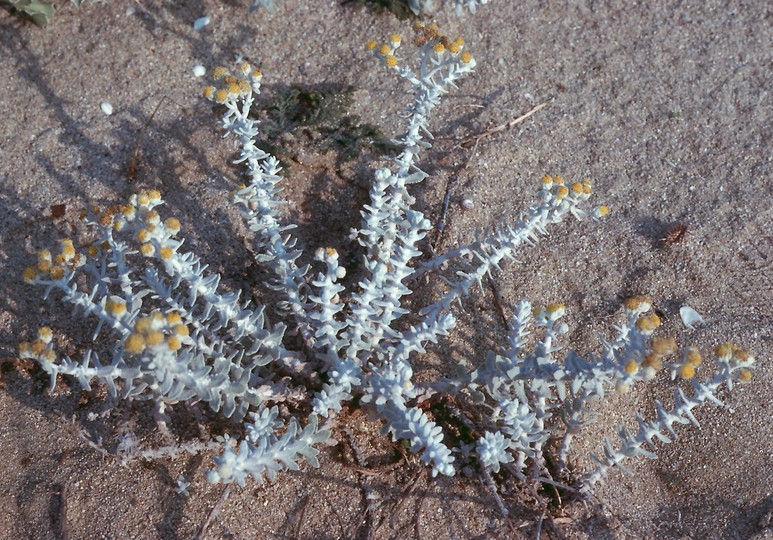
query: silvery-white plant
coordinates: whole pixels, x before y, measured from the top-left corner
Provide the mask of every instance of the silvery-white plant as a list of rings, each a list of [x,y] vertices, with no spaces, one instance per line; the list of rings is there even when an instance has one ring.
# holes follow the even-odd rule
[[[319,445],[329,439],[336,414],[353,398],[376,413],[393,439],[404,441],[436,475],[453,475],[465,464],[476,463],[484,475],[505,470],[517,477],[552,481],[545,457],[548,441],[558,440],[558,464],[566,467],[573,439],[594,416],[589,405],[610,393],[627,393],[634,385],[652,380],[662,368],[691,383],[691,391],[677,390],[673,407],[657,403],[657,417],[651,421],[639,416],[636,434],[620,428],[618,445],[606,440],[596,468],[580,480],[579,489],[588,492],[627,457],[655,457],[655,440],[671,442],[675,423],[697,423],[691,409],[708,401],[721,405],[716,395],[719,388],[750,380],[754,356],[730,342],[717,347],[714,373],[702,383],[695,376],[702,356],[694,346],[679,353],[674,339],[653,336],[660,322],[647,297],[637,296],[624,301],[624,318],[598,352],[583,354],[560,345],[567,330],[562,303],[536,307],[524,301],[517,304],[507,329],[508,342],[501,352],[464,360],[455,376],[416,385],[412,365],[428,346],[455,330],[454,307],[478,285],[568,217],[597,221],[610,210],[606,207],[587,208],[592,189],[590,180],[568,182],[556,175],[541,178],[537,201],[516,221],[442,255],[422,261],[422,242],[432,227],[409,190],[428,176],[418,166],[420,154],[430,146],[429,117],[441,100],[477,64],[461,39],[449,39],[434,25],[415,24],[419,66],[414,70],[397,57],[403,38],[394,34],[384,43],[369,42],[365,48],[380,62],[412,85],[405,133],[397,140],[402,150],[389,166],[375,171],[360,225],[351,234],[364,253],[363,276],[351,284],[335,250],[325,246],[305,246],[314,253],[314,268],[299,263],[304,250],[284,217],[279,160],[259,148],[258,121],[250,116],[263,75],[244,61],[233,70],[216,67],[203,96],[223,108],[222,128],[237,144],[247,180],[232,196],[253,235],[257,262],[275,276],[267,286],[282,297],[275,306],[251,305],[236,293],[220,293],[220,277],[183,246],[178,218],[161,216],[162,195],[154,190],[135,194],[123,205],[85,212],[85,222],[93,228],[98,238],[78,250],[73,240],[63,240],[57,251],[40,250],[36,266],[24,270],[24,281],[60,292],[63,300],[97,321],[94,336],[106,331],[114,341],[105,358],[89,350],[81,360],[57,357],[50,328],[40,328],[36,340],[20,344],[20,357],[36,359],[51,378],[52,390],[60,374],[75,377],[84,388],[103,383],[114,397],[154,401],[161,419],[165,408],[180,402],[202,402],[229,419],[246,420],[241,443],[226,436],[213,445],[220,450],[207,477],[210,482],[245,484],[249,475],[260,483],[304,460],[316,466]],[[449,264],[460,268],[454,276],[442,278],[444,289],[432,304],[411,312],[407,298],[430,274],[441,274]],[[429,399],[446,406],[475,436],[467,441],[456,441],[449,430],[421,406]],[[279,410],[282,402],[293,403],[296,417]]]
[[[454,7],[457,15],[461,15],[466,7],[471,13],[475,13],[477,6],[481,5],[488,4],[490,0],[444,0],[443,3],[447,5],[452,4]],[[433,0],[408,0],[409,7],[415,15],[420,15],[433,10],[434,6]]]

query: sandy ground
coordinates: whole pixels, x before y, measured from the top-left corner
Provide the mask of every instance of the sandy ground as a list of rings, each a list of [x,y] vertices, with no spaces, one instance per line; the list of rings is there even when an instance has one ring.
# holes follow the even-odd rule
[[[590,518],[577,502],[551,509],[541,536],[581,538],[773,538],[773,369],[771,365],[771,187],[773,13],[761,2],[548,2],[496,0],[461,20],[447,9],[434,18],[450,36],[463,35],[480,65],[439,108],[431,125],[438,139],[423,163],[431,177],[417,192],[420,208],[436,218],[453,174],[446,244],[471,237],[476,228],[514,218],[533,196],[537,180],[545,173],[594,179],[597,199],[615,210],[604,222],[563,225],[504,272],[498,281],[506,309],[524,296],[537,304],[561,299],[568,305],[572,345],[583,350],[597,345],[597,335],[608,335],[624,296],[649,293],[665,318],[664,332],[708,350],[729,338],[753,349],[759,360],[753,383],[725,396],[733,412],[710,408],[696,412],[703,429],[688,429],[653,462],[633,462],[634,477],[613,471]],[[45,301],[19,278],[35,251],[75,232],[79,207],[111,204],[142,188],[163,190],[171,213],[179,216],[191,247],[235,288],[249,282],[249,255],[238,216],[230,209],[228,193],[239,181],[229,144],[222,141],[209,106],[198,98],[203,81],[192,76],[193,65],[215,66],[242,54],[261,66],[267,96],[291,84],[355,86],[353,112],[392,135],[399,130],[405,86],[363,54],[364,42],[410,31],[406,22],[328,1],[285,0],[276,12],[248,15],[242,1],[114,2],[77,9],[65,1],[45,32],[0,10],[0,118],[0,353],[4,361],[0,394],[0,538],[190,538],[223,491],[204,482],[211,456],[133,464],[127,468],[87,447],[68,420],[99,409],[101,394],[81,394],[76,383],[64,381],[50,394],[42,375],[12,361],[17,343],[46,322],[69,337],[62,349],[76,355],[90,343],[90,332],[54,299]],[[513,510],[508,530],[486,486],[474,478],[428,480],[413,458],[391,470],[395,448],[378,434],[379,426],[354,409],[343,421],[370,465],[387,467],[374,477],[356,471],[347,437],[339,433],[340,445],[322,450],[322,468],[283,474],[273,486],[233,489],[205,538],[534,538],[538,511],[516,492],[505,495]],[[282,139],[292,150],[286,192],[309,252],[329,242],[344,250],[348,228],[356,224],[371,164],[366,157],[343,163],[301,132]],[[434,376],[463,356],[480,359],[482,350],[503,346],[501,325],[489,290],[467,299],[459,334],[416,365],[419,376]],[[589,467],[587,456],[620,421],[630,426],[636,409],[652,415],[654,397],[670,403],[670,385],[663,381],[608,401],[599,420],[576,444],[578,468]],[[525,122],[480,141],[475,150],[454,148],[460,139],[509,121],[542,103],[547,105]],[[686,332],[677,312],[686,303],[705,315],[707,326]],[[674,224],[687,224],[687,235],[673,246],[660,240]],[[190,498],[173,491],[180,472],[193,479]],[[127,171],[143,126],[137,174],[130,180]],[[137,407],[138,432],[148,435],[147,413]],[[66,204],[65,217],[52,219],[51,205]],[[212,23],[195,32],[194,19],[208,14]],[[378,504],[364,516],[366,490]],[[463,197],[475,202],[472,211],[460,209]],[[113,104],[111,117],[100,111],[102,101]]]

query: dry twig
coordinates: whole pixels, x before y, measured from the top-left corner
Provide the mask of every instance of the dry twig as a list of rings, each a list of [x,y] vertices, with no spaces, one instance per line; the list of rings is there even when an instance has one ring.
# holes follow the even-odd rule
[[[55,495],[57,498],[58,511],[55,520],[56,537],[60,540],[68,540],[69,536],[67,526],[67,492],[68,490],[66,482],[55,486]]]
[[[467,148],[470,143],[474,141],[476,146],[481,139],[513,127],[519,123],[524,121],[537,112],[546,106],[548,102],[544,102],[536,106],[526,113],[510,121],[491,128],[489,128],[479,133],[466,138],[461,142],[459,146]]]
[[[228,484],[221,494],[221,495],[203,523],[201,524],[192,538],[192,540],[201,540],[214,519],[219,514],[223,504],[228,497],[229,496],[232,484]]]

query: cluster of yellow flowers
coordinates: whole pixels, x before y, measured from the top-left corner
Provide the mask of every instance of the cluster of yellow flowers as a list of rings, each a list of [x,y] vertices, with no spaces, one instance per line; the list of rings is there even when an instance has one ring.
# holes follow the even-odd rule
[[[627,393],[630,389],[632,378],[637,375],[645,380],[652,380],[656,374],[663,366],[664,357],[675,352],[677,347],[676,342],[673,338],[665,338],[655,337],[649,341],[649,351],[641,358],[632,358],[623,365],[623,371],[627,376],[617,381],[615,391],[620,394]],[[652,305],[651,299],[641,294],[627,298],[623,303],[624,307],[635,320],[634,326],[642,336],[650,337],[661,324],[660,317],[654,313],[646,313],[651,309]]]
[[[157,310],[149,315],[139,318],[134,325],[134,330],[124,344],[125,350],[131,354],[140,354],[147,348],[165,348],[171,351],[177,351],[189,335],[189,329],[183,322],[179,312],[171,311],[165,315]]]
[[[181,226],[180,221],[173,217],[167,218],[162,224],[159,214],[153,207],[163,202],[161,194],[158,190],[148,190],[132,196],[128,204],[112,206],[102,210],[94,208],[89,212],[84,210],[81,214],[82,219],[93,216],[94,221],[104,228],[117,232],[122,231],[130,222],[138,228],[134,238],[140,243],[139,250],[146,257],[157,256],[165,260],[171,259],[174,255],[177,244],[167,240],[178,233]],[[85,253],[79,253],[75,248],[72,239],[64,239],[59,242],[60,251],[54,256],[50,250],[40,250],[37,254],[38,260],[36,266],[27,267],[22,274],[25,282],[31,284],[39,281],[64,279],[67,273],[85,264],[88,259],[97,259],[109,248],[108,242],[87,245]]]
[[[633,362],[628,362],[625,367],[626,372],[630,374],[636,373],[640,367],[643,371],[643,375],[646,380],[651,380],[655,375],[663,366],[664,357],[674,353],[677,349],[676,340],[672,337],[667,338],[659,337],[654,337],[650,343],[650,352],[646,354],[640,366]]]
[[[542,177],[543,188],[551,190],[555,185],[556,188],[555,197],[559,200],[566,198],[571,192],[574,196],[579,197],[583,200],[587,200],[590,196],[592,192],[592,185],[590,179],[585,178],[579,181],[573,182],[568,186],[563,177],[546,175]]]
[[[430,48],[434,54],[440,58],[448,54],[466,64],[472,63],[473,58],[471,53],[463,50],[465,44],[462,38],[451,39],[441,33],[438,26],[434,23],[427,25],[420,22],[415,22],[412,29],[416,32],[413,42],[416,46]],[[373,52],[382,58],[386,66],[390,68],[397,68],[398,60],[395,54],[396,50],[402,43],[401,35],[394,34],[389,37],[388,42],[379,45],[374,39],[366,43],[366,50]]]
[[[428,44],[432,46],[434,51],[439,54],[443,53],[447,51],[454,55],[464,54],[462,51],[465,43],[462,38],[457,38],[452,40],[440,32],[439,27],[434,23],[427,25],[419,21],[413,24],[413,29],[416,34],[414,38],[413,43],[418,46],[424,46]],[[471,55],[466,59],[462,58],[463,62],[468,63],[472,59]]]
[[[28,358],[35,359],[39,361],[54,362],[56,359],[56,354],[54,350],[52,341],[53,335],[51,328],[45,326],[38,329],[38,338],[31,342],[24,341],[19,344],[19,356],[22,358]]]
[[[554,302],[543,307],[535,305],[531,307],[531,314],[534,319],[537,320],[538,324],[543,324],[547,321],[554,322],[556,321],[565,315],[566,311],[565,304],[558,302]]]
[[[64,278],[67,272],[85,264],[85,257],[76,251],[72,239],[64,239],[59,242],[60,246],[60,251],[56,256],[52,256],[51,250],[40,250],[37,254],[38,259],[36,267],[27,267],[23,272],[23,278],[26,283],[30,284],[39,279],[46,279],[59,280]]]
[[[203,90],[203,96],[207,99],[216,103],[221,104],[249,95],[260,82],[262,75],[260,71],[254,68],[247,62],[241,62],[238,66],[240,76],[233,75],[226,67],[220,66],[214,68],[210,75],[211,79],[217,84],[223,84],[219,87],[211,85],[206,86]]]
[[[715,352],[718,361],[725,363],[731,369],[735,369],[739,368],[737,377],[740,382],[749,382],[752,377],[750,368],[755,359],[749,350],[741,347],[731,342],[727,342],[716,347]]]
[[[162,223],[159,214],[153,207],[163,202],[161,194],[158,190],[148,190],[132,196],[128,204],[108,208],[102,212],[98,212],[97,222],[104,227],[110,227],[115,231],[121,231],[128,223],[132,222],[139,228],[134,236],[140,245],[140,253],[147,257],[157,255],[168,261],[174,254],[174,248],[169,246],[168,238],[177,234],[181,227],[180,221],[174,217],[169,217]],[[97,254],[91,247],[88,255],[93,256]]]
[[[664,357],[674,353],[677,349],[676,341],[673,337],[666,338],[654,337],[649,344],[649,351],[640,363],[636,360],[629,360],[624,367],[625,374],[634,375],[640,371],[645,380],[651,380],[664,364]],[[735,379],[741,382],[747,382],[751,380],[751,366],[754,362],[754,358],[747,349],[743,349],[732,343],[725,343],[716,348],[715,353],[718,363],[726,365],[731,372],[737,371]],[[660,318],[655,314],[645,314],[652,306],[650,299],[645,296],[634,296],[624,301],[624,305],[627,310],[638,317],[635,324],[636,328],[643,336],[651,335],[660,324]],[[672,369],[672,377],[678,376],[686,381],[695,377],[697,369],[703,362],[702,356],[698,348],[693,345],[685,348],[679,360],[666,364]],[[621,393],[627,392],[630,386],[623,381],[615,388]]]

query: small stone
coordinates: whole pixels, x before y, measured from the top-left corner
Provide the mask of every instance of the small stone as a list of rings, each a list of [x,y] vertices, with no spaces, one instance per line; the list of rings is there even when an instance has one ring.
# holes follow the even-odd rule
[[[680,308],[680,316],[684,325],[687,329],[692,330],[696,324],[702,325],[706,323],[705,322],[701,315],[696,312],[691,306],[685,305]]]
[[[199,31],[204,28],[204,27],[210,23],[210,18],[207,16],[196,19],[193,26],[194,30]]]

